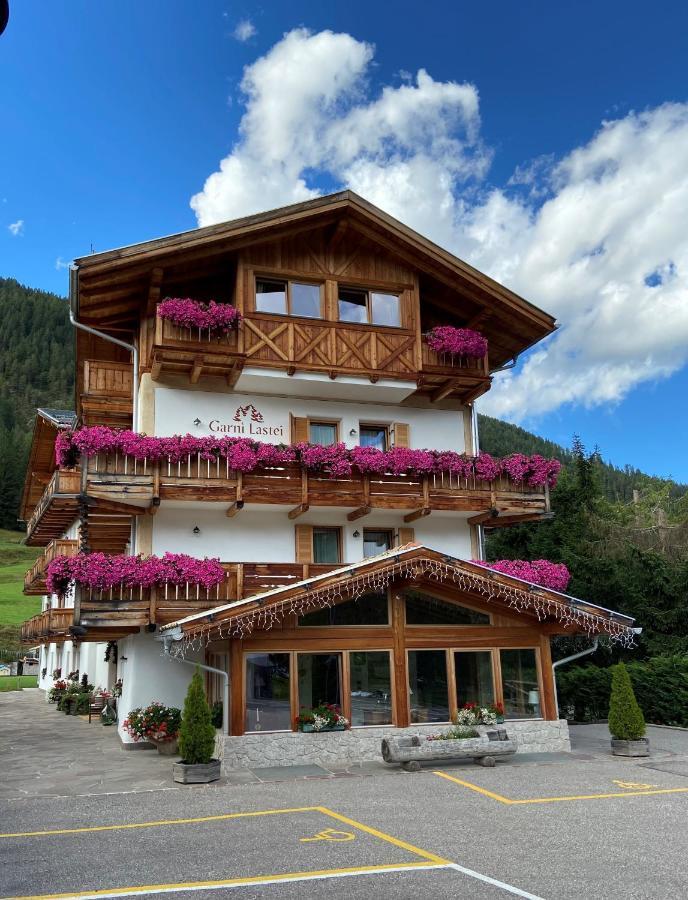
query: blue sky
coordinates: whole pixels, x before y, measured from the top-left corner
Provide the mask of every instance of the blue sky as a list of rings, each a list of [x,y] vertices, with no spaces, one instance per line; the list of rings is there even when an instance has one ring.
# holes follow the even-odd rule
[[[559,316],[563,330],[536,365],[527,363],[495,393],[493,411],[566,445],[575,431],[615,462],[688,481],[685,346],[686,305],[681,224],[668,204],[656,205],[678,181],[670,165],[688,158],[684,112],[688,67],[684,46],[688,17],[684,4],[594,3],[396,3],[377,2],[232,4],[227,2],[59,3],[13,0],[9,27],[0,40],[0,274],[59,293],[66,293],[66,263],[76,256],[197,226],[191,196],[203,194],[195,213],[204,221],[278,205],[301,191],[326,191],[347,183],[422,230],[438,229],[431,236]],[[405,85],[417,95],[420,122],[433,91],[439,92],[438,116],[452,123],[432,136],[381,130],[380,140],[334,162],[339,146],[319,156],[313,149],[331,123],[348,126],[351,109],[380,117],[376,101],[386,87],[396,115],[403,106]],[[310,133],[310,146],[280,146],[280,132],[266,114],[279,89],[279,66],[291,66],[283,82],[296,84],[291,128]],[[450,211],[444,224],[421,212],[417,194],[397,190],[395,179],[406,165],[418,183],[449,180]],[[333,59],[333,84],[355,74],[326,110],[314,113],[303,81],[319,82],[322,67],[313,61]],[[216,203],[203,184],[225,158],[258,184],[254,192],[225,180]],[[624,197],[637,194],[637,204],[608,223],[599,239],[593,226]],[[316,42],[302,31],[285,45],[282,36],[298,28],[351,36],[347,42]],[[629,230],[628,220],[656,221],[673,225],[665,237]],[[582,249],[574,226],[581,211],[580,232],[591,232],[590,246]],[[253,106],[239,88],[247,66]],[[625,285],[623,271],[639,258],[643,264]],[[640,284],[639,274],[656,272],[657,287]],[[554,233],[549,263],[537,256]],[[605,119],[620,124],[596,140]],[[431,76],[432,86],[417,80],[421,68]],[[452,83],[471,86],[461,94],[449,88]],[[633,251],[624,263],[623,247]]]

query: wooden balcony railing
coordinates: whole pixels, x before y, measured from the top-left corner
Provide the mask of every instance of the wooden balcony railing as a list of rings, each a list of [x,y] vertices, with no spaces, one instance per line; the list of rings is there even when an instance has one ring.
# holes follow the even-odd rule
[[[195,454],[177,463],[159,463],[141,462],[127,457],[103,454],[89,459],[86,479],[88,496],[105,501],[155,507],[162,500],[215,501],[231,503],[228,513],[235,515],[246,504],[284,504],[294,506],[289,518],[295,519],[312,505],[349,508],[349,521],[361,518],[374,509],[393,509],[405,512],[404,520],[409,522],[438,510],[462,511],[497,516],[536,516],[549,511],[549,492],[545,486],[531,487],[513,482],[503,476],[491,482],[463,478],[447,473],[439,475],[363,475],[355,472],[349,478],[329,478],[308,472],[295,465],[259,469],[243,474],[229,469],[226,460],[205,461]]]
[[[79,543],[75,540],[63,540],[54,540],[49,543],[42,555],[38,557],[34,564],[25,575],[23,593],[30,595],[42,595],[46,593],[47,589],[45,580],[47,567],[52,560],[59,556],[73,556],[77,551]]]
[[[69,636],[69,627],[73,624],[74,616],[74,610],[70,608],[53,608],[44,611],[23,623],[21,627],[21,640],[26,643],[62,641]]]
[[[226,578],[217,586],[209,590],[197,585],[167,585],[154,587],[114,588],[102,591],[83,588],[78,592],[75,608],[75,622],[88,630],[83,640],[101,640],[101,630],[137,630],[150,624],[168,624],[184,617],[277,587],[292,584],[309,577],[325,573],[337,567],[332,565],[289,563],[223,563]]]
[[[40,499],[27,525],[27,536],[26,543],[31,546],[45,546],[52,540],[60,538],[75,519],[78,511],[78,499],[80,491],[81,475],[79,470],[69,469],[58,469],[53,474]]]
[[[130,427],[132,410],[133,367],[131,363],[122,363],[104,360],[85,360],[84,365],[84,375],[80,414],[84,424],[100,424]]]
[[[489,388],[490,380],[487,356],[483,359],[453,359],[434,353],[424,342],[420,351],[416,332],[410,329],[392,328],[319,320],[292,319],[250,312],[245,317],[239,330],[214,339],[201,329],[181,328],[157,316],[154,342],[151,353],[151,372],[154,380],[162,373],[188,375],[192,382],[197,382],[201,376],[222,376],[232,384],[237,380],[243,366],[282,368],[290,374],[300,371],[324,373],[335,379],[338,375],[363,376],[373,381],[383,378],[416,381],[421,390],[438,400],[451,395],[464,399],[471,399]]]

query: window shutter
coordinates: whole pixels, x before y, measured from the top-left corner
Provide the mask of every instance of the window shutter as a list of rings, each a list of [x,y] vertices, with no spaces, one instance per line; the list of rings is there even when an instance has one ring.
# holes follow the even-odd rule
[[[410,448],[410,427],[408,423],[395,422],[392,426],[392,446],[397,447],[406,448]]]
[[[402,527],[398,529],[397,546],[402,546],[409,543],[413,543],[415,540],[415,529],[406,527]]]
[[[313,560],[313,541],[312,526],[308,525],[295,525],[295,555],[297,563],[311,563]]]
[[[292,444],[300,443],[309,441],[309,432],[308,419],[304,417],[299,417],[291,416],[291,440]]]

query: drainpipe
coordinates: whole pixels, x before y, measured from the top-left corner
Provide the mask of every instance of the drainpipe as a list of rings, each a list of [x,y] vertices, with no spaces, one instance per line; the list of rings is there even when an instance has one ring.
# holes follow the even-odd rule
[[[132,430],[136,433],[138,426],[138,383],[139,355],[138,348],[134,345],[77,321],[76,316],[78,309],[78,297],[79,293],[78,282],[78,266],[71,264],[70,269],[69,292],[69,320],[74,327],[117,345],[131,352],[133,356],[132,421]]]
[[[471,405],[471,429],[473,449],[473,454],[477,456],[479,452],[479,440],[478,417],[477,409],[474,401]],[[485,560],[486,556],[485,547],[485,537],[483,525],[477,525],[478,552],[479,560]]]
[[[179,656],[173,656],[170,651],[173,642],[181,640],[182,636],[181,630],[176,630],[155,638],[163,642],[163,656],[168,659],[199,668],[205,671],[221,676],[223,679],[223,715],[222,732],[226,737],[229,733],[229,674],[223,670],[200,663],[189,660]]]
[[[597,635],[594,639],[593,645],[589,648],[569,656],[556,661],[552,665],[554,689],[554,696],[557,720],[559,718],[559,713],[558,696],[556,678],[556,669],[563,665],[591,654],[597,650],[599,645],[599,638]]]

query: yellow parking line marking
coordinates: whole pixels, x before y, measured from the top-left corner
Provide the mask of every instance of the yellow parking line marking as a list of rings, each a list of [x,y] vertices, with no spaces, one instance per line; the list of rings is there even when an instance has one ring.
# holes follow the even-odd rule
[[[0,833],[0,838],[15,838],[84,833],[147,828],[179,825],[235,819],[237,818],[267,816],[271,815],[318,811],[322,811],[320,807],[302,807],[224,814],[211,816],[154,821],[139,823],[127,823],[64,829],[10,833]]]
[[[26,895],[4,898],[4,900],[64,900],[92,898],[111,898],[152,893],[170,893],[191,890],[226,888],[241,886],[314,879],[410,870],[423,870],[449,867],[444,865],[430,865],[425,862],[413,862],[382,865],[376,865],[256,876],[219,880],[154,884],[52,894]]]
[[[434,774],[498,801],[506,805],[521,805],[588,800],[660,795],[688,793],[688,787],[671,788],[636,791],[626,791],[622,793],[607,793],[580,795],[569,795],[565,796],[521,799],[511,799],[485,789],[479,786],[435,770]]]

